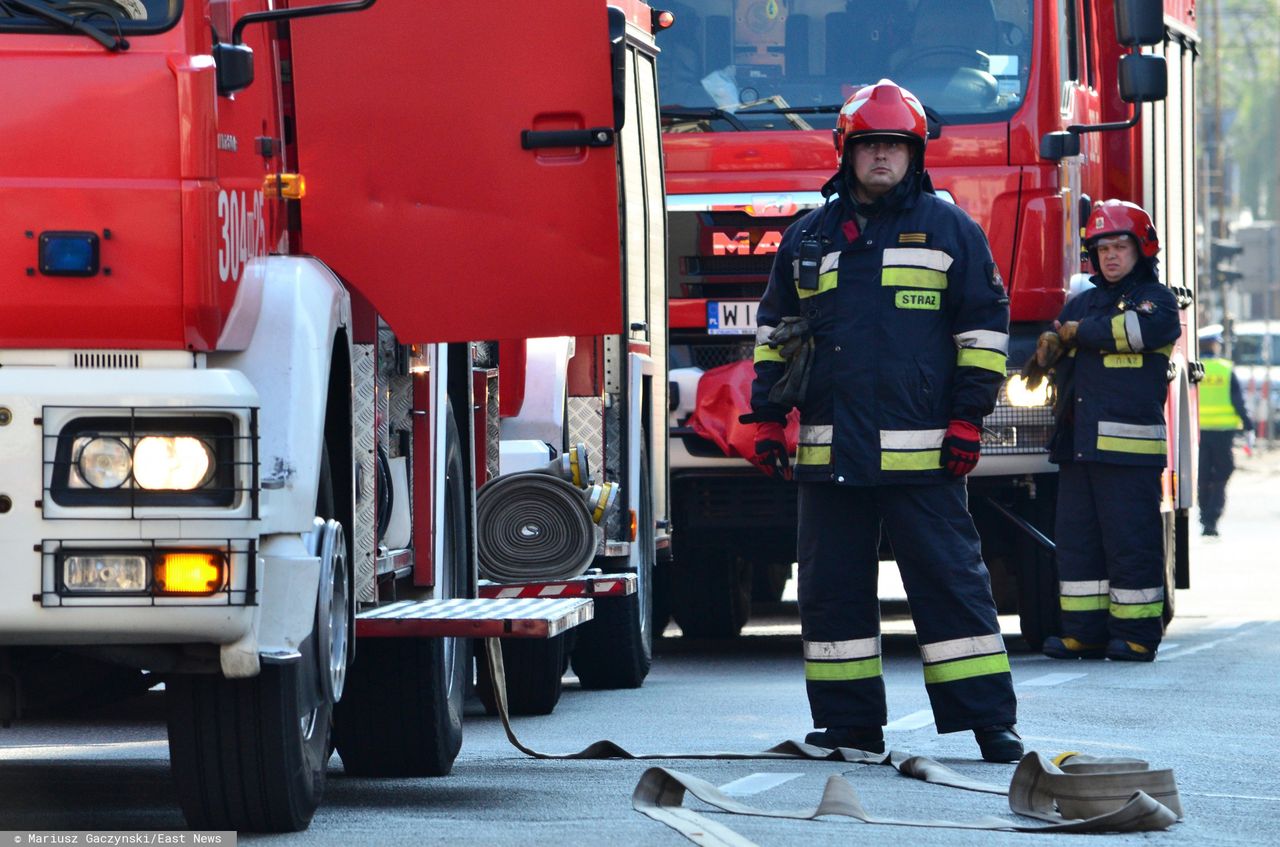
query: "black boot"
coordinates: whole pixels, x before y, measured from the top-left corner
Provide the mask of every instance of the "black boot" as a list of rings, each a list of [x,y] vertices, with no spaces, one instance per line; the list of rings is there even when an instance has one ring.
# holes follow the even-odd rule
[[[1020,737],[1013,726],[1001,725],[973,730],[974,734],[981,751],[983,760],[990,762],[1017,762],[1024,756],[1024,748]]]
[[[805,742],[812,745],[832,749],[839,747],[851,748],[873,753],[884,753],[885,747],[882,728],[878,727],[846,727],[840,726],[811,732],[806,735]]]

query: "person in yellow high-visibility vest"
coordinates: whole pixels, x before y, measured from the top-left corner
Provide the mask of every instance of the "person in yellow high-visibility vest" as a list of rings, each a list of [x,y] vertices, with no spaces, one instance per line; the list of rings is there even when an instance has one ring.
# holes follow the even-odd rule
[[[1199,386],[1199,416],[1200,434],[1198,496],[1203,536],[1219,536],[1217,525],[1224,509],[1226,485],[1234,469],[1232,449],[1235,434],[1243,429],[1247,436],[1252,436],[1254,426],[1246,408],[1240,383],[1234,373],[1232,362],[1221,357],[1223,338],[1217,333],[1200,338],[1200,349],[1205,375]]]

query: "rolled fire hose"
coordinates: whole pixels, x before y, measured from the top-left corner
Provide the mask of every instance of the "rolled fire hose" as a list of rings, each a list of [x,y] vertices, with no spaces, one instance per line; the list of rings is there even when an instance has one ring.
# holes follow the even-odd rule
[[[584,573],[595,557],[598,531],[594,516],[604,517],[612,499],[616,498],[616,486],[610,483],[584,490],[561,478],[534,471],[499,476],[486,483],[477,494],[477,529],[479,570],[484,578],[497,582],[515,582],[576,577]],[[593,495],[598,503],[588,504]]]

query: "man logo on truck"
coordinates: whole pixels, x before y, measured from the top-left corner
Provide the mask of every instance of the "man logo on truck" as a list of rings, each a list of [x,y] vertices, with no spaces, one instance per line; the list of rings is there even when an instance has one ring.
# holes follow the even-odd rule
[[[751,243],[751,233],[743,231],[732,235],[726,232],[712,232],[712,243],[713,255],[720,256],[731,254],[748,255],[768,255],[776,253],[780,244],[782,235],[780,231],[773,230],[763,233],[753,249]]]

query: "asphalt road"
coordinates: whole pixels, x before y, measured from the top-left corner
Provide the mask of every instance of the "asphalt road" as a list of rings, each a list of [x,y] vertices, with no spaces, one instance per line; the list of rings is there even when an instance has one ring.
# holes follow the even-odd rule
[[[1029,748],[1051,755],[1066,751],[1138,757],[1176,772],[1186,816],[1167,833],[1094,836],[1108,843],[1223,845],[1280,843],[1272,822],[1280,818],[1277,701],[1280,691],[1280,556],[1280,456],[1279,452],[1248,462],[1233,480],[1221,538],[1193,540],[1193,589],[1178,593],[1179,612],[1153,665],[1054,661],[1019,648],[1015,620],[1005,621],[1020,704],[1020,729]],[[631,809],[630,794],[647,766],[665,765],[732,788],[743,802],[774,809],[812,807],[831,774],[846,774],[873,816],[968,820],[1009,814],[1004,798],[918,783],[883,767],[785,760],[536,761],[511,748],[496,718],[469,717],[462,752],[450,777],[428,780],[348,780],[334,757],[324,803],[307,833],[241,839],[284,844],[678,845],[690,842]],[[784,615],[773,615],[736,642],[716,644],[664,639],[648,682],[636,691],[584,692],[571,679],[553,716],[517,719],[516,729],[524,743],[547,752],[570,752],[607,737],[636,752],[757,751],[808,731],[797,626]],[[154,693],[83,719],[19,724],[0,732],[0,829],[182,829],[168,770],[161,695]],[[981,763],[969,734],[937,736],[931,722],[914,641],[904,621],[888,621],[884,667],[892,721],[887,731],[890,747],[931,757],[987,782],[1007,783],[1014,766]],[[788,821],[707,813],[760,845],[868,843],[937,845],[1029,843],[1026,834],[868,825],[831,817],[816,821]],[[1034,842],[1078,840],[1081,836],[1039,835]]]

